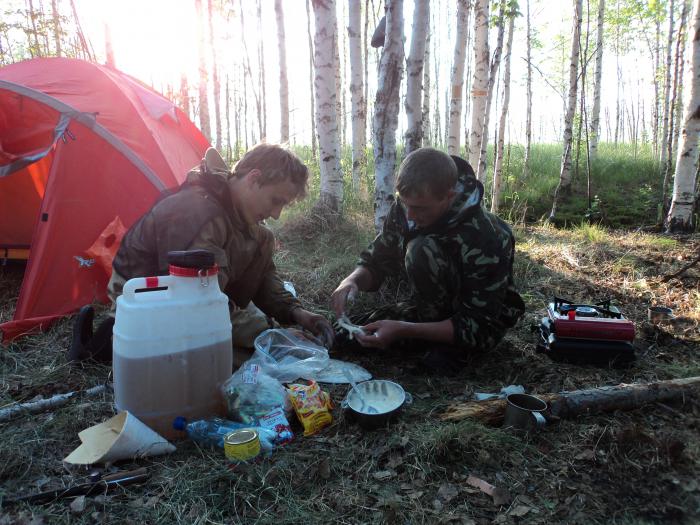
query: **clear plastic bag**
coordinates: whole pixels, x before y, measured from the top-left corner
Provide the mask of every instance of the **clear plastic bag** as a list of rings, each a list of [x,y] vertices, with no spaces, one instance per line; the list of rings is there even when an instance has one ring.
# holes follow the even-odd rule
[[[261,333],[254,341],[255,352],[245,364],[257,364],[265,373],[283,383],[288,383],[300,378],[314,380],[319,372],[327,367],[329,363],[329,355],[327,349],[311,340],[311,336],[307,336],[296,330],[288,329],[270,329]]]
[[[235,421],[239,421],[248,424],[259,426],[261,418],[275,409],[282,407],[287,415],[291,415],[292,407],[285,388],[279,380],[269,375],[258,365],[249,361],[242,365],[221,387],[226,404],[228,417]]]

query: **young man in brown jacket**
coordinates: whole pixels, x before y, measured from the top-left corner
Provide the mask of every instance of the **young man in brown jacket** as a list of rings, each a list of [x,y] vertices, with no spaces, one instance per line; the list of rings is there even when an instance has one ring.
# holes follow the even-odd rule
[[[285,289],[273,263],[274,239],[272,232],[262,223],[270,217],[277,219],[284,207],[305,194],[309,169],[291,152],[278,145],[260,144],[246,152],[231,172],[215,148],[208,149],[200,166],[189,171],[185,183],[159,200],[125,235],[113,262],[113,271],[108,286],[108,294],[113,303],[112,314],[125,281],[138,276],[166,275],[168,271],[167,255],[169,251],[203,249],[212,252],[219,267],[218,275],[220,287],[230,300],[235,347],[251,347],[256,336],[268,327],[268,316],[283,324],[297,324],[318,336],[330,346],[333,338],[332,325],[322,316],[304,309],[298,299]],[[111,337],[113,317],[103,322],[92,336],[92,307],[84,307],[76,320],[69,359],[92,357],[103,360],[111,360]]]

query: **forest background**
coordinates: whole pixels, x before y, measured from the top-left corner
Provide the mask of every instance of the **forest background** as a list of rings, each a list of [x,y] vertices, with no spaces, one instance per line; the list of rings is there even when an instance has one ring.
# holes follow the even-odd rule
[[[486,186],[485,204],[512,220],[551,220],[562,225],[590,221],[615,226],[669,226],[679,141],[684,132],[683,85],[688,96],[692,82],[683,82],[693,50],[686,40],[693,2],[678,0],[592,0],[555,3],[536,0],[386,2],[396,30],[372,48],[370,41],[386,10],[382,2],[196,0],[191,2],[113,2],[77,0],[8,0],[0,24],[0,65],[37,56],[71,56],[111,64],[156,89],[181,107],[230,162],[260,140],[289,142],[317,172],[306,207],[323,205],[323,214],[342,211],[347,201],[368,207],[373,199],[376,225],[381,222],[383,195],[393,195],[393,168],[413,146],[407,142],[420,120],[420,142],[468,157]],[[697,162],[692,162],[691,203],[677,214],[677,230],[693,230],[697,224]],[[382,75],[393,68],[401,81],[394,87],[383,84]],[[409,113],[408,92],[419,95],[418,118]],[[424,49],[421,57],[411,54],[420,42]],[[384,143],[385,135],[399,137],[395,144]],[[336,112],[323,112],[333,104]]]

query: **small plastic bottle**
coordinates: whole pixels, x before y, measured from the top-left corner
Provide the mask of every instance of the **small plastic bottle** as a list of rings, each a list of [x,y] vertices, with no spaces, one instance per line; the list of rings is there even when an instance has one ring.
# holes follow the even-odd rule
[[[250,428],[250,425],[235,422],[219,418],[212,418],[204,420],[197,420],[188,423],[186,418],[179,416],[173,421],[173,428],[180,431],[185,431],[190,439],[205,447],[212,447],[224,448],[224,437],[231,432],[245,428]]]

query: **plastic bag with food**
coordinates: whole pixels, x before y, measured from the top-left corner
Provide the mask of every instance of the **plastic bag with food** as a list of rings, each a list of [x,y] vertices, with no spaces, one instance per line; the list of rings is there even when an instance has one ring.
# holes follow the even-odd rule
[[[254,363],[259,365],[264,372],[284,383],[290,382],[300,378],[312,380],[329,365],[329,357],[328,350],[322,346],[310,335],[294,329],[270,329],[263,332],[254,341],[255,351],[253,355],[246,363]]]
[[[258,364],[246,362],[222,385],[222,392],[226,404],[227,414],[230,419],[253,425],[259,426],[262,418],[276,409],[282,407],[287,415],[291,415],[292,408],[285,389],[280,381],[266,373]]]
[[[309,436],[315,434],[325,427],[332,423],[332,417],[331,413],[332,403],[327,392],[322,391],[319,385],[314,381],[310,381],[310,385],[296,384],[289,385],[287,390],[296,414],[304,429],[304,436]]]

